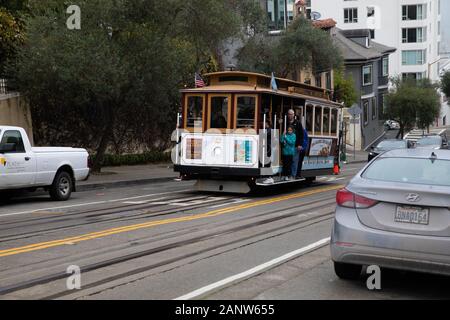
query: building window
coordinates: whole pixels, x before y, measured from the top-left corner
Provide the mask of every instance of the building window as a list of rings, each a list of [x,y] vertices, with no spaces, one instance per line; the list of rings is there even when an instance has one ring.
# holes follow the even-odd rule
[[[371,39],[375,39],[375,30],[370,29],[369,32],[370,30],[370,35]]]
[[[331,90],[332,90],[332,85],[331,72],[327,72],[326,75],[326,89]]]
[[[369,100],[364,100],[363,103],[363,110],[364,122],[364,126],[367,126],[369,122]]]
[[[344,11],[344,23],[357,23],[358,21],[358,9],[356,8],[345,8]]]
[[[380,115],[381,117],[379,118],[386,119],[387,117],[387,111],[386,94],[381,94],[381,96],[379,100],[380,106],[379,104]]]
[[[426,50],[408,50],[406,51],[402,51],[402,65],[421,65],[425,64],[426,60]]]
[[[421,4],[417,5],[403,5],[402,8],[402,20],[423,20],[427,18],[427,5],[425,4]]]
[[[420,80],[426,77],[426,76],[425,72],[419,72],[415,73],[402,73],[402,79],[404,80],[411,79],[416,80]]]
[[[427,28],[425,27],[423,28],[403,28],[402,31],[402,42],[405,43],[418,43],[425,42],[426,40]]]
[[[441,23],[442,22],[438,21],[438,26],[437,24],[438,31],[438,35],[442,34],[441,33]]]
[[[322,87],[322,74],[317,74],[315,78],[316,86],[317,87]]]
[[[382,60],[382,75],[383,77],[387,77],[389,74],[389,59],[388,57],[384,57]]]
[[[372,100],[372,120],[375,120],[377,116],[377,110],[376,97],[373,97]]]
[[[286,28],[289,22],[293,21],[294,15],[294,0],[266,0],[266,9],[268,17],[269,25],[269,30],[281,30]]]
[[[373,76],[372,75],[372,71],[373,67],[372,65],[368,65],[363,67],[363,86],[371,85],[372,83]]]

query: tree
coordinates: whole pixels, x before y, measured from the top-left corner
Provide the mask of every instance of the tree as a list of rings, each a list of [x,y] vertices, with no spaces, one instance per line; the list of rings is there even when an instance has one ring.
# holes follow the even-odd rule
[[[390,118],[400,123],[400,130],[397,137],[403,138],[405,131],[412,129],[415,125],[419,128],[424,129],[430,126],[439,115],[440,111],[440,98],[437,91],[437,87],[433,85],[429,79],[425,79],[418,81],[410,79],[402,80],[398,78],[394,80],[394,90],[387,95],[387,112]]]
[[[30,1],[30,16],[26,18],[26,43],[19,50],[17,62],[9,67],[18,72],[15,81],[19,89],[28,99],[32,108],[36,140],[69,145],[81,145],[95,152],[94,171],[100,171],[104,154],[112,144],[119,146],[124,144],[137,150],[156,147],[164,148],[164,144],[173,129],[180,102],[179,88],[192,81],[194,71],[210,65],[214,59],[214,48],[224,39],[236,32],[238,19],[226,10],[225,2],[212,0],[171,0],[165,1],[131,0],[78,0],[82,15],[81,30],[67,30],[66,25],[66,0]],[[171,8],[171,14],[167,15],[167,8]]]
[[[280,36],[276,37],[259,34],[249,38],[247,42],[238,54],[239,64],[241,68],[251,71],[262,71],[266,73],[274,72],[281,77],[287,77],[289,73],[295,70],[300,70],[311,69],[313,72],[318,73],[342,66],[342,58],[338,50],[327,32],[319,28],[314,27],[310,21],[302,17],[294,20],[284,32]]]
[[[335,79],[334,83],[336,84],[334,89],[336,101],[340,102],[344,102],[344,106],[347,108],[351,108],[358,100],[358,95],[355,88],[354,83],[353,77],[351,75],[345,76],[344,73],[344,69],[340,68],[335,70],[334,75]]]
[[[443,93],[449,98],[450,98],[450,71],[446,71],[448,72],[445,72],[441,79],[441,88]]]
[[[5,73],[4,69],[7,61],[14,58],[16,53],[16,47],[23,42],[23,25],[20,19],[12,14],[5,8],[0,7],[0,77],[4,77]]]

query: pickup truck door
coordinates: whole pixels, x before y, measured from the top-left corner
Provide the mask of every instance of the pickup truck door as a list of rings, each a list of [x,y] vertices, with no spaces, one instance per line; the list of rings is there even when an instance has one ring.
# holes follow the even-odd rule
[[[14,188],[31,186],[35,182],[36,160],[31,150],[27,151],[24,144],[21,132],[19,131],[13,130],[9,130],[4,132],[3,136],[0,142],[0,145],[9,144],[15,144],[14,150],[5,152],[0,155],[0,185],[2,188],[9,187],[14,187]]]

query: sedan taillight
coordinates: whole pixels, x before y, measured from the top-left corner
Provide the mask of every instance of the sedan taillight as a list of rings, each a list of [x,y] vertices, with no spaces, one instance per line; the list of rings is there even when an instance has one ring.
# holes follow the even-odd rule
[[[349,208],[353,208],[357,209],[359,208],[364,209],[369,208],[377,204],[379,202],[378,201],[366,198],[355,194],[351,192],[344,188],[338,191],[336,197],[336,201],[339,206]]]

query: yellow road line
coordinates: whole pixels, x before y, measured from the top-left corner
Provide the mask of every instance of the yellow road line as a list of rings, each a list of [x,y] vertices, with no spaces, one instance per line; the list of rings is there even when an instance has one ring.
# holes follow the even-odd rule
[[[4,250],[0,250],[0,257],[15,255],[28,252],[41,250],[45,249],[69,244],[73,245],[79,242],[86,241],[117,234],[163,225],[181,222],[185,222],[213,217],[250,208],[274,203],[304,197],[315,194],[322,193],[339,189],[343,187],[343,185],[339,185],[337,186],[327,187],[290,195],[243,204],[215,210],[200,214],[154,221],[132,225],[114,228],[68,238],[33,244],[21,247],[13,248]]]

